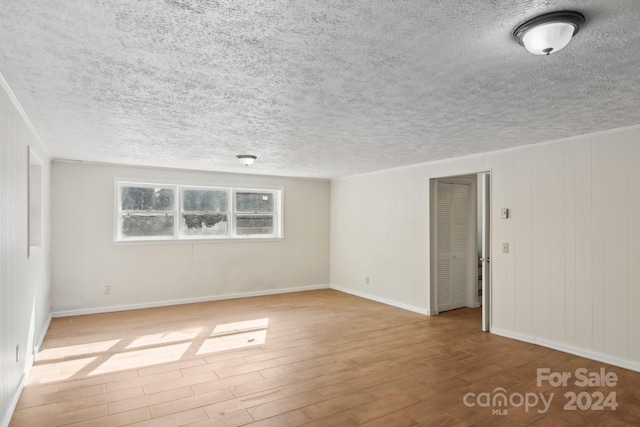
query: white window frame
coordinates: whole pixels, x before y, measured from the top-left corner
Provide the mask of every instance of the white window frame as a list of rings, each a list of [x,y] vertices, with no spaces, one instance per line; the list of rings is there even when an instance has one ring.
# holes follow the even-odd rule
[[[120,242],[135,241],[161,241],[174,240],[178,234],[178,211],[177,209],[179,200],[178,185],[128,181],[118,181],[116,188],[116,235],[116,240]],[[150,215],[168,215],[172,214],[174,216],[173,231],[173,235],[169,236],[134,236],[128,237],[122,235],[122,218],[124,214],[142,214],[142,211],[128,210],[123,210],[121,196],[123,187],[159,188],[168,189],[172,189],[174,193],[174,197],[173,210],[169,211],[146,211]]]
[[[281,222],[279,218],[281,210],[281,194],[280,190],[249,188],[234,188],[232,196],[233,226],[232,233],[234,238],[241,239],[262,239],[277,238],[280,234]],[[273,195],[274,201],[274,211],[269,213],[265,212],[247,213],[249,212],[237,212],[235,204],[236,202],[236,193],[269,193]],[[236,218],[239,215],[273,215],[273,233],[269,234],[259,234],[237,235]]]
[[[169,184],[142,180],[132,179],[115,178],[114,237],[114,244],[127,244],[172,243],[240,241],[271,241],[284,239],[284,207],[283,203],[284,193],[284,187],[266,187],[242,186],[234,187],[197,183],[173,183]],[[122,235],[122,214],[128,212],[122,210],[122,187],[172,188],[174,192],[174,211],[153,211],[153,213],[174,214],[173,236],[138,236],[126,237]],[[228,193],[227,230],[227,235],[185,235],[182,214],[189,211],[183,211],[183,192],[190,189],[224,191]],[[274,213],[262,213],[274,216],[273,234],[236,234],[236,192],[263,193],[271,193],[274,198]]]

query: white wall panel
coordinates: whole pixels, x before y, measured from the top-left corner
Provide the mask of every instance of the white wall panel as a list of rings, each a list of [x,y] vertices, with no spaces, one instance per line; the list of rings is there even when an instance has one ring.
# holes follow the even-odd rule
[[[629,327],[628,335],[629,351],[629,359],[634,360],[640,360],[640,248],[640,136],[640,130],[635,130],[629,134],[628,145],[628,166],[629,176],[628,180],[629,222],[629,297],[628,301],[629,313],[629,319],[628,323]]]
[[[413,172],[409,169],[404,169],[400,175],[400,178],[404,184],[399,186],[393,184],[392,180],[386,180],[384,185],[385,195],[389,195],[388,199],[393,207],[395,221],[390,222],[384,214],[384,210],[379,210],[378,222],[384,225],[386,235],[381,235],[375,245],[384,252],[379,264],[386,267],[383,274],[375,283],[391,283],[395,278],[407,284],[397,290],[386,289],[382,296],[389,298],[399,297],[403,300],[415,303],[415,277],[414,272],[416,264],[416,254],[412,251],[406,251],[407,246],[413,245],[416,223],[426,219],[417,217],[413,198],[414,188]],[[428,283],[424,281],[421,285],[427,293]],[[396,269],[400,269],[404,273],[398,278]]]
[[[49,247],[50,211],[50,163],[48,154],[33,131],[2,76],[0,76],[0,425],[5,425],[17,399],[24,373],[29,369],[33,359],[34,348],[47,327],[50,311],[49,291],[50,287]],[[28,209],[27,188],[28,146],[41,161],[43,176],[43,228],[41,245],[33,250],[27,259],[27,225]],[[19,346],[19,361],[16,360],[16,346]]]
[[[430,277],[429,273],[430,249],[430,243],[428,239],[412,238],[408,240],[413,242],[413,250],[415,255],[414,262],[414,290],[413,300],[416,307],[429,307],[429,289]],[[429,193],[429,180],[424,177],[424,175],[418,174],[416,169],[411,169],[414,192],[413,195],[414,226],[410,233],[411,235],[422,236],[428,236],[430,228]],[[402,248],[401,253],[406,252]]]
[[[543,146],[532,151],[532,164],[531,168],[532,180],[531,184],[532,198],[531,208],[532,248],[532,277],[533,299],[532,303],[533,307],[533,335],[550,340],[550,331],[551,327],[550,318],[550,252],[549,248],[550,242],[550,215],[554,214],[550,200],[551,179],[550,174],[550,146]]]
[[[559,342],[565,342],[566,313],[565,308],[565,299],[566,295],[565,284],[565,277],[566,266],[565,259],[566,254],[565,215],[565,196],[566,188],[564,184],[565,172],[565,147],[561,144],[554,144],[549,147],[550,153],[550,177],[551,181],[550,194],[551,211],[549,227],[550,231],[550,244],[548,250],[550,254],[550,300],[549,304],[551,329],[550,334],[550,339]]]
[[[507,301],[507,328],[511,330],[516,330],[515,320],[516,318],[516,273],[514,259],[514,255],[520,242],[515,240],[515,225],[513,208],[515,201],[516,186],[515,179],[516,166],[515,161],[517,153],[509,150],[506,157],[506,162],[504,166],[505,173],[508,178],[505,184],[505,195],[503,207],[510,209],[510,219],[505,220],[501,219],[499,220],[504,226],[504,234],[500,241],[509,243],[509,253],[505,254],[501,252],[500,244],[493,249],[500,251],[500,261],[505,263],[506,267],[506,273],[505,290]],[[500,215],[500,208],[495,210],[498,215]]]
[[[592,161],[591,140],[588,139],[577,144],[575,148],[575,260],[575,343],[579,348],[592,348],[593,324],[592,245]]]
[[[628,278],[629,247],[628,174],[628,156],[627,133],[619,133],[611,136],[606,143],[606,147],[603,152],[604,180],[604,276],[605,283],[604,300],[604,349],[612,355],[623,358],[627,358],[628,348],[628,313],[629,309],[628,302],[629,293]]]
[[[565,343],[575,345],[576,325],[576,211],[576,180],[575,141],[569,141],[562,144],[565,150],[564,181],[565,190],[564,201],[564,223],[565,245],[564,249],[565,253],[565,276],[564,280],[565,296]]]
[[[592,255],[591,262],[593,302],[592,314],[593,336],[593,351],[604,352],[604,291],[605,287],[604,266],[604,226],[605,222],[604,209],[604,167],[603,158],[604,146],[607,138],[603,136],[593,136],[592,141],[592,177],[591,181],[592,189],[591,199],[592,203]]]
[[[514,172],[514,195],[512,224],[514,228],[514,234],[513,241],[517,243],[513,248],[512,253],[514,269],[514,293],[515,329],[530,336],[533,332],[532,318],[533,314],[533,287],[532,278],[533,274],[532,255],[532,150],[515,151]],[[513,220],[517,217],[517,221]]]
[[[502,220],[500,216],[500,209],[510,207],[507,198],[507,185],[511,179],[506,172],[509,159],[506,153],[491,155],[492,170],[490,179],[492,204],[491,209],[491,255],[490,259],[491,273],[491,297],[492,303],[491,316],[492,326],[509,329],[508,316],[512,302],[508,297],[509,282],[507,277],[508,255],[501,253],[501,242],[507,242],[509,233],[508,220]]]
[[[65,162],[57,162],[53,162],[53,184],[56,197],[53,204],[55,238],[54,242],[52,283],[54,312],[98,311],[115,307],[148,305],[161,302],[212,298],[243,293],[255,293],[327,285],[329,280],[329,181],[233,174],[225,174]],[[284,187],[284,239],[279,241],[181,242],[175,243],[113,244],[115,178],[186,184],[246,187]],[[104,285],[111,285],[111,295],[103,295]]]

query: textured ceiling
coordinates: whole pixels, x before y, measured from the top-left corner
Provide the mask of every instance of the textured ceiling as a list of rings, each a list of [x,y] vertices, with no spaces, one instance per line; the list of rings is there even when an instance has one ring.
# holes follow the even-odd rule
[[[323,178],[331,178],[532,143],[640,123],[640,0],[532,1],[480,0],[381,0],[341,1],[319,0],[163,0],[36,0],[22,1],[0,0],[0,69],[55,158],[181,168]],[[531,55],[511,39],[511,32],[521,22],[540,13],[566,9],[581,11],[588,23],[564,50],[546,57]],[[250,169],[239,166],[235,154],[256,154],[259,160]]]

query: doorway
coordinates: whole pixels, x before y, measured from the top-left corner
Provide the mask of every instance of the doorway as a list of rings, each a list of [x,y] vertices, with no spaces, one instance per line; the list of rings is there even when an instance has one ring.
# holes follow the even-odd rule
[[[435,178],[430,181],[431,195],[430,207],[431,211],[431,282],[430,289],[431,301],[430,312],[436,315],[442,312],[463,307],[475,308],[482,307],[482,331],[489,331],[490,324],[490,172],[484,172],[469,175]]]

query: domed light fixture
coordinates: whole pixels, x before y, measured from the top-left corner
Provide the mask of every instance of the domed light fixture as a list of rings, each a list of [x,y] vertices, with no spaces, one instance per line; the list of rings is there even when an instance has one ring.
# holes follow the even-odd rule
[[[246,167],[252,165],[257,158],[257,156],[253,155],[244,154],[240,155],[237,155],[236,158],[239,159],[242,164]]]
[[[584,16],[580,13],[572,11],[560,11],[540,15],[525,22],[516,28],[513,33],[513,37],[532,54],[541,55],[548,55],[552,52],[557,52],[566,46],[574,35],[578,33],[585,20]]]

